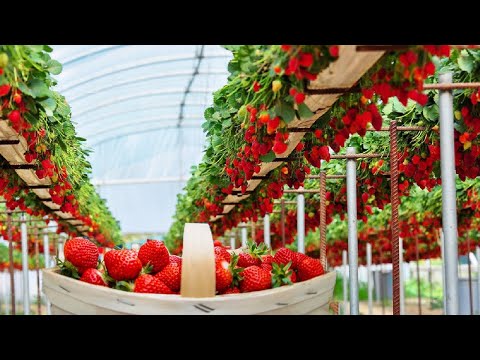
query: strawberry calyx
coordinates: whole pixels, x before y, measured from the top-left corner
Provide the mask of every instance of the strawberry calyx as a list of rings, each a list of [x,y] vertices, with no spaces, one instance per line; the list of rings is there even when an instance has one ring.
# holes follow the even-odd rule
[[[287,265],[282,266],[281,264],[273,263],[272,264],[272,288],[281,287],[279,286],[288,285],[292,285],[293,283],[291,279],[292,273],[293,275],[293,270],[291,269],[292,261],[291,261],[286,264]]]
[[[120,290],[130,292],[134,292],[134,281],[128,281],[123,280],[115,282],[114,288],[118,290]]]
[[[56,265],[60,268],[61,274],[70,277],[77,279],[80,279],[80,275],[77,268],[71,262],[67,260],[63,261],[59,258],[57,256],[56,261]]]
[[[241,274],[244,269],[245,268],[239,267],[237,266],[239,255],[235,253],[232,253],[231,260],[229,266],[229,268],[232,274],[232,282],[230,288],[234,288],[239,286],[240,283],[243,278]]]
[[[266,255],[271,253],[267,246],[263,242],[259,244],[253,241],[249,241],[247,244],[247,252],[253,257],[251,258],[262,260],[262,255]]]

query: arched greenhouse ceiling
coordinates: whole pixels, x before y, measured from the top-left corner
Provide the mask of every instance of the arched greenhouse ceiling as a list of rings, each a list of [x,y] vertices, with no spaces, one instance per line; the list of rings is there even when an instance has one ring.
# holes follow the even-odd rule
[[[105,199],[114,216],[119,220],[124,233],[148,232],[153,233],[168,231],[175,208],[177,194],[182,190],[190,173],[191,166],[199,163],[202,157],[205,138],[201,127],[204,109],[211,104],[213,92],[225,84],[228,76],[227,66],[232,54],[218,45],[53,45],[53,58],[63,63],[63,72],[55,77],[58,81],[57,90],[65,96],[72,109],[72,119],[76,124],[78,135],[87,139],[86,145],[94,151],[89,158],[92,165],[92,180],[101,196]]]

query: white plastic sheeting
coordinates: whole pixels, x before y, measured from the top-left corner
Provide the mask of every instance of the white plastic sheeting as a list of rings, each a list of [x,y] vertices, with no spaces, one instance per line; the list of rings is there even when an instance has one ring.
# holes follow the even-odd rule
[[[192,165],[198,164],[202,157],[205,138],[201,127],[204,109],[212,103],[212,92],[224,86],[228,75],[227,66],[232,54],[219,46],[213,45],[53,45],[53,57],[64,65],[63,72],[56,77],[58,83],[56,90],[64,95],[72,108],[72,119],[76,124],[78,135],[87,139],[87,144],[93,151],[89,158],[92,165],[92,180],[114,215],[120,221],[123,233],[152,232],[166,232],[171,224],[176,202],[176,196],[184,186]]]

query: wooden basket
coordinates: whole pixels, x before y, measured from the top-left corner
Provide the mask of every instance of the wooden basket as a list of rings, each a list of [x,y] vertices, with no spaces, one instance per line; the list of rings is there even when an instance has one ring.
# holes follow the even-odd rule
[[[147,314],[168,315],[245,314],[328,314],[329,303],[332,298],[337,273],[331,272],[315,278],[288,286],[256,292],[215,296],[215,267],[212,235],[208,224],[185,224],[184,233],[181,290],[181,295],[146,294],[132,293],[89,284],[61,275],[57,268],[43,270],[43,291],[51,302],[53,314]]]

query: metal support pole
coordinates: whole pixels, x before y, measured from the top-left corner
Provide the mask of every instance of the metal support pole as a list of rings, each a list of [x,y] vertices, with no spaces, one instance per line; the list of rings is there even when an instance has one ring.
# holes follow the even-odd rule
[[[447,312],[446,307],[446,274],[445,253],[444,238],[444,234],[442,229],[440,229],[440,244],[441,248],[442,266],[442,271],[443,301],[443,312],[445,316]]]
[[[420,277],[419,260],[418,238],[419,237],[415,236],[415,240],[416,258],[416,265],[417,285],[417,295],[418,311],[418,315],[422,315],[421,295]]]
[[[14,268],[13,249],[13,240],[11,218],[11,214],[9,210],[7,213],[7,220],[9,247],[9,266],[10,284],[11,300],[10,298],[11,305],[11,314],[16,316],[16,309],[15,286]]]
[[[40,272],[39,267],[40,269],[39,260],[39,245],[38,232],[38,228],[35,228],[34,234],[35,248],[35,268],[36,272],[37,294],[37,315],[41,315],[41,295],[40,276]]]
[[[350,289],[350,315],[359,315],[358,286],[358,250],[357,227],[357,195],[356,172],[356,162],[355,158],[349,158],[346,165],[347,199],[348,229],[348,246]],[[356,154],[355,147],[348,147],[346,151],[347,156],[348,155]]]
[[[404,288],[404,279],[403,248],[403,239],[399,237],[399,267],[400,273],[399,271],[400,285],[400,315],[405,315],[405,309]]]
[[[22,256],[22,262],[23,284],[23,311],[25,315],[29,315],[30,313],[29,283],[28,250],[27,228],[26,223],[26,219],[25,214],[22,214],[21,221],[22,219],[21,226],[21,234]]]
[[[43,239],[44,249],[44,254],[45,268],[47,268],[51,267],[50,260],[49,242],[49,238],[47,229],[44,229]]]
[[[64,261],[64,250],[63,252],[64,246],[64,240],[65,242],[64,236],[60,236],[60,234],[57,240],[57,256],[60,260]]]
[[[232,250],[236,249],[236,239],[234,233],[231,233],[230,238],[230,247]]]
[[[445,242],[444,247],[445,257],[446,315],[457,315],[459,310],[458,301],[458,251],[457,247],[458,239],[457,227],[455,169],[454,132],[453,105],[453,98],[451,90],[439,90],[440,124],[440,146],[441,164],[442,192],[442,227],[444,232]],[[452,73],[439,74],[439,84],[448,84],[452,82]]]
[[[286,243],[285,224],[286,219],[285,210],[285,203],[284,199],[281,199],[281,226],[282,242],[282,246],[285,247]]]
[[[373,305],[372,301],[373,291],[373,287],[372,266],[372,248],[370,243],[366,244],[367,266],[367,279],[368,301],[368,314],[372,316],[373,310]]]
[[[390,176],[391,198],[391,230],[392,252],[392,271],[393,315],[400,315],[400,286],[399,239],[399,227],[398,210],[399,206],[398,181],[398,158],[397,135],[397,124],[394,119],[390,124]]]
[[[348,281],[347,280],[347,251],[343,249],[342,253],[343,273],[343,304],[344,316],[347,312],[346,310],[347,308],[347,303],[348,299],[347,286]]]
[[[469,295],[469,299],[470,315],[474,315],[473,304],[473,299],[472,282],[471,271],[470,252],[470,238],[467,231],[466,238],[467,236],[467,251],[468,271],[468,279]]]
[[[265,214],[264,219],[264,243],[269,247],[271,247],[271,243],[270,226],[270,219],[269,214]]]
[[[327,270],[326,247],[326,206],[327,208],[326,201],[326,172],[321,170],[320,175],[320,221],[319,225],[320,243],[320,260],[325,271]]]
[[[304,242],[305,236],[305,199],[303,193],[299,193],[297,196],[297,252],[305,254],[305,246]],[[299,190],[304,190],[301,186]]]
[[[477,307],[478,313],[480,316],[480,246],[478,246],[476,250],[477,268],[477,300],[478,302]]]
[[[241,237],[242,247],[246,247],[247,245],[247,230],[246,225],[247,224],[243,223],[243,227],[241,229]]]

